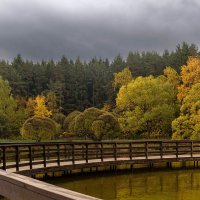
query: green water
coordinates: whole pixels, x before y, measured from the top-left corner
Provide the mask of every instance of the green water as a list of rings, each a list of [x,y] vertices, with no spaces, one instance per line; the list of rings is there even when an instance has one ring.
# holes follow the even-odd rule
[[[50,179],[48,182],[61,187],[93,196],[103,199],[108,200],[176,200],[200,200],[200,169],[179,170],[175,170],[171,169],[166,171],[143,171],[108,173],[95,173],[87,175],[83,175]]]

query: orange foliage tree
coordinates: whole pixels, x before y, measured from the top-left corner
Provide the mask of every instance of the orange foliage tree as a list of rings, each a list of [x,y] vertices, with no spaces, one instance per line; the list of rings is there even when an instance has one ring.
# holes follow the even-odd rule
[[[190,57],[187,63],[187,65],[182,66],[181,75],[182,84],[178,87],[178,99],[181,103],[183,100],[186,96],[193,85],[197,83],[200,83],[200,57],[198,56],[194,57]]]

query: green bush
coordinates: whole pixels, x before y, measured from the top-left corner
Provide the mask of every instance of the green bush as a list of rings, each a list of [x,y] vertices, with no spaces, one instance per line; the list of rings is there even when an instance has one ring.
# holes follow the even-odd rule
[[[74,112],[69,113],[65,119],[63,125],[63,129],[64,131],[69,133],[72,132],[73,132],[73,128],[72,127],[74,122],[74,118],[78,116],[81,112],[77,111],[72,111]]]
[[[9,128],[9,119],[7,115],[1,112],[0,113],[0,137],[3,138],[4,138],[8,136]]]
[[[46,117],[37,117],[35,116],[26,120],[22,127],[21,134],[22,132],[22,137],[25,139],[30,139],[34,140],[39,141],[46,139],[53,139],[57,132],[57,126],[55,122],[51,119]]]
[[[71,131],[75,131],[74,132],[77,136],[82,137],[89,138],[94,140],[111,139],[117,137],[120,131],[120,127],[117,118],[111,113],[95,108],[88,108],[82,113],[81,113],[75,117],[71,123]]]
[[[63,114],[61,113],[57,113],[53,115],[52,118],[54,121],[60,125],[63,130],[63,128],[64,122],[66,118],[67,117]]]

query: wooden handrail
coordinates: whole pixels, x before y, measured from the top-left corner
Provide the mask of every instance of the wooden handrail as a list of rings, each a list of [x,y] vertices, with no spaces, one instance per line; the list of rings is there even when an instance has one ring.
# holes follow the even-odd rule
[[[73,144],[80,145],[88,143],[86,144],[102,144],[100,143],[107,144],[112,144],[116,143],[116,142],[116,141],[78,141],[70,142],[69,141],[59,142],[54,141],[52,142],[0,142],[0,146],[22,146],[26,145],[37,146],[46,145],[48,144],[49,146],[57,144],[63,145],[66,144]],[[168,143],[173,143],[178,142],[179,144],[182,143],[191,143],[189,142],[198,143],[200,144],[200,140],[134,140],[133,141],[130,142],[139,144],[141,144],[146,142],[147,141],[150,143],[161,143],[159,142]],[[131,143],[129,142],[131,141],[117,141],[118,144],[126,144]]]

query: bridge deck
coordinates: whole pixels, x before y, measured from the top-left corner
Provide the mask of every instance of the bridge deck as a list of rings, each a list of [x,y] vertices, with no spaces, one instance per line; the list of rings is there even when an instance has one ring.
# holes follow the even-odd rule
[[[64,168],[68,169],[69,166],[73,166],[76,165],[76,169],[80,167],[80,168],[93,166],[92,164],[98,164],[99,166],[104,165],[108,164],[107,163],[111,164],[126,163],[143,163],[151,161],[154,162],[170,161],[174,161],[187,160],[188,157],[189,159],[189,160],[200,160],[200,154],[196,155],[193,156],[192,159],[190,158],[192,157],[188,154],[189,155],[180,155],[178,158],[174,155],[167,155],[162,157],[162,160],[160,156],[149,156],[147,160],[145,157],[141,157],[133,158],[131,161],[129,157],[117,158],[116,160],[112,158],[105,158],[102,163],[101,159],[96,159],[88,160],[88,162],[87,164],[85,160],[77,161],[75,161],[74,165],[73,163],[69,161],[65,162],[61,162],[59,166],[57,164],[55,159],[55,163],[48,163],[46,166],[46,168],[55,168],[66,167]],[[30,170],[30,167],[28,166],[23,166],[25,167],[20,167],[19,170],[22,173]],[[32,170],[37,169],[44,169],[44,165],[42,164],[38,164],[33,166]],[[17,168],[10,168],[5,171],[12,172],[17,172],[16,169]],[[28,162],[21,162],[21,164],[28,164]],[[71,168],[71,167],[69,168],[70,170]],[[120,161],[122,162],[117,162]],[[14,163],[9,163],[12,164]]]

